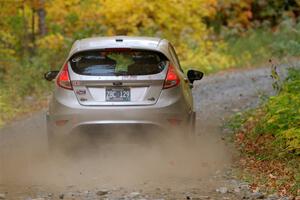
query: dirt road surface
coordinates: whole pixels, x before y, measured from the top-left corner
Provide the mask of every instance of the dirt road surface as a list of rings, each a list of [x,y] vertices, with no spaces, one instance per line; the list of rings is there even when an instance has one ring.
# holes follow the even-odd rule
[[[46,199],[165,199],[219,199],[270,198],[259,196],[264,194],[250,192],[247,184],[240,181],[235,178],[232,165],[234,157],[234,148],[225,140],[229,137],[222,127],[224,121],[237,112],[256,106],[261,96],[272,94],[272,88],[269,68],[260,68],[256,69],[224,72],[209,76],[196,83],[193,91],[197,116],[197,138],[193,145],[186,146],[175,138],[170,138],[163,148],[136,146],[117,145],[104,150],[86,152],[76,156],[64,155],[49,156],[47,150],[47,140],[45,132],[45,111],[35,113],[25,119],[14,122],[0,130],[0,199]]]

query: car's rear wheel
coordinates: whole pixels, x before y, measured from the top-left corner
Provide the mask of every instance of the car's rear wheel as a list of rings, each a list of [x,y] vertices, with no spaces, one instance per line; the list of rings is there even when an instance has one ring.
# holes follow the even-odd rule
[[[61,154],[64,150],[65,152],[66,147],[64,145],[64,140],[61,138],[54,136],[54,134],[48,132],[48,151],[50,154],[51,155]]]
[[[187,136],[185,137],[185,141],[188,146],[193,145],[194,145],[197,139],[196,136],[197,136],[196,131],[196,114],[194,111],[190,117],[188,128],[188,133],[186,134]]]

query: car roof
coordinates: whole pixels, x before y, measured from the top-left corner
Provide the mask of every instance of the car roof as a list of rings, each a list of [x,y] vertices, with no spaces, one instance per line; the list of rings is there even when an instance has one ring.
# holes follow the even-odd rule
[[[169,42],[165,39],[158,38],[154,37],[143,37],[123,36],[113,36],[109,37],[95,37],[78,40],[74,43],[70,52],[70,56],[78,52],[83,51],[96,49],[113,48],[126,48],[143,49],[150,50],[159,51],[163,53],[167,56],[169,56],[168,46]]]

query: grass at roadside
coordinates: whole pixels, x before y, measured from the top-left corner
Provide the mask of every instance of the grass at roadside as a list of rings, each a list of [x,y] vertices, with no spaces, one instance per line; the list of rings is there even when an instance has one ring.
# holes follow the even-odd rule
[[[287,194],[300,195],[300,94],[300,70],[290,69],[288,77],[283,84],[278,95],[271,97],[261,106],[258,109],[241,114],[234,117],[229,124],[235,134],[235,142],[241,154],[241,158],[238,164],[242,170],[241,177],[250,182],[254,188],[258,187],[263,188],[270,192],[276,191],[280,194]]]

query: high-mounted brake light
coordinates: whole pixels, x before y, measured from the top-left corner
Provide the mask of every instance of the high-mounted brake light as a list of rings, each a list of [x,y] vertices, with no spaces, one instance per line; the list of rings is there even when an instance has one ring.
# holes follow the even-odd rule
[[[68,61],[64,66],[62,70],[59,74],[57,78],[57,85],[65,89],[73,90],[73,88],[69,77],[68,66]]]
[[[163,89],[171,88],[177,86],[180,82],[180,80],[177,74],[175,67],[171,64],[169,64],[168,70],[164,84]]]
[[[129,52],[133,50],[130,48],[105,48],[104,51],[111,52]]]

